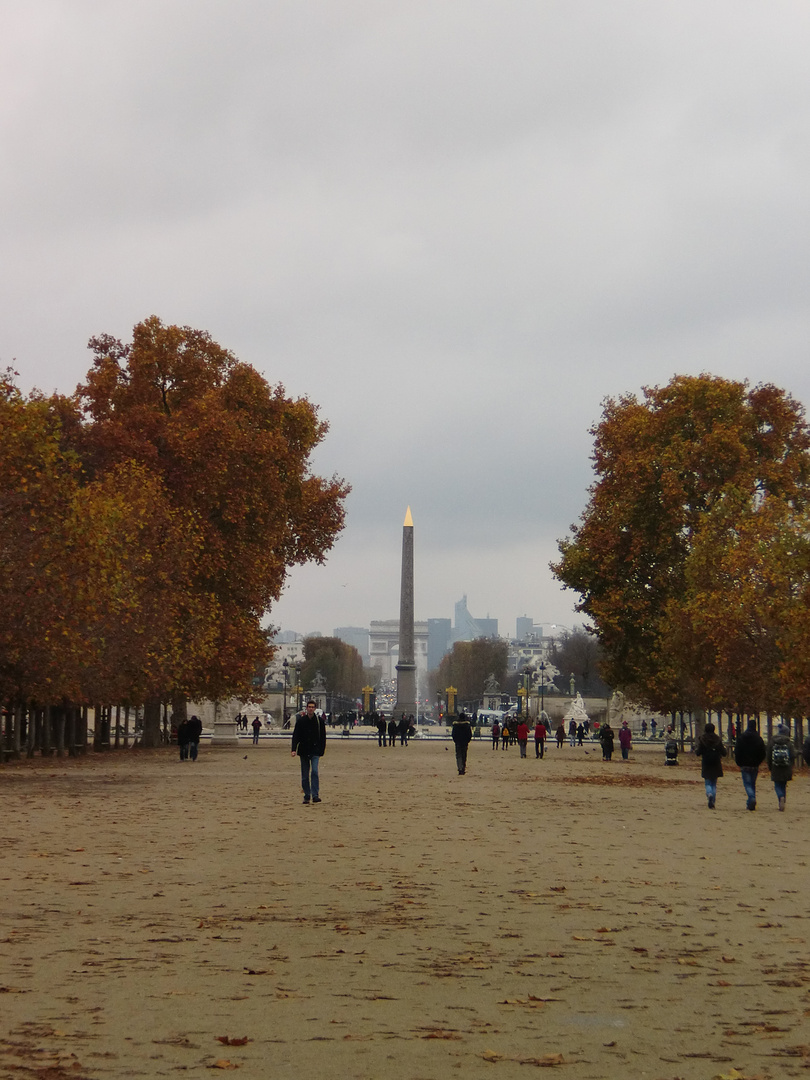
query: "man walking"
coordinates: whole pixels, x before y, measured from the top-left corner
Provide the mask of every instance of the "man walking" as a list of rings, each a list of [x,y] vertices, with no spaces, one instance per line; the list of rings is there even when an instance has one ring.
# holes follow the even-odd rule
[[[188,722],[186,731],[188,742],[188,755],[193,762],[197,760],[199,744],[202,732],[202,724],[200,720],[196,715],[192,715]]]
[[[623,760],[628,760],[632,741],[632,733],[627,721],[622,721],[622,725],[619,731],[619,739],[621,752]]]
[[[527,746],[529,735],[529,729],[524,719],[521,720],[517,727],[517,739],[521,758],[526,758],[527,754]]]
[[[547,731],[542,719],[538,718],[534,731],[535,748],[536,752],[536,758],[544,758],[544,745],[547,735]]]
[[[756,808],[756,784],[758,769],[766,757],[766,749],[764,741],[758,733],[755,719],[749,719],[746,731],[737,737],[734,753],[736,764],[740,767],[741,776],[747,799],[747,809],[753,812]]]
[[[466,765],[468,746],[472,737],[471,722],[463,711],[452,725],[451,734],[455,745],[456,759],[459,775],[464,775],[466,771]]]
[[[319,788],[319,761],[325,752],[326,740],[326,730],[323,718],[316,715],[316,703],[311,700],[307,702],[306,711],[297,717],[292,737],[291,755],[300,757],[303,795],[303,804],[320,803]]]

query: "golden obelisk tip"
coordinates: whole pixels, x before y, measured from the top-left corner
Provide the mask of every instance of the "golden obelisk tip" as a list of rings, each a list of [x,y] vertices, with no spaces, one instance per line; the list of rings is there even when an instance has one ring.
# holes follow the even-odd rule
[[[408,506],[404,522],[404,527],[413,527],[413,521],[410,506]]]

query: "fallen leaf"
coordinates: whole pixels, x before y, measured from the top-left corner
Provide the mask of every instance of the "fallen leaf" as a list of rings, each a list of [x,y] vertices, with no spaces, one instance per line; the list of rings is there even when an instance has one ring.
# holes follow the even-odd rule
[[[226,1059],[219,1059],[207,1067],[214,1069],[231,1070],[239,1068],[239,1065]]]
[[[247,1037],[240,1037],[218,1036],[216,1040],[224,1045],[233,1046],[238,1046],[245,1045],[251,1040]]]

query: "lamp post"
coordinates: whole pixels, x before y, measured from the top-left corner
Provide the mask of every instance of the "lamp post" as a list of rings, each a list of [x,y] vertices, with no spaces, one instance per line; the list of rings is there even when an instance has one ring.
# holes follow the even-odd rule
[[[295,664],[296,685],[295,689],[296,697],[296,711],[300,712],[302,708],[302,702],[303,688],[301,685],[301,666],[300,662]]]
[[[524,676],[525,698],[526,710],[525,719],[527,723],[529,719],[531,696],[531,691],[532,681],[535,669],[531,665],[527,665],[524,670],[523,674]]]
[[[287,658],[285,658],[282,663],[283,675],[283,697],[282,722],[281,726],[283,731],[285,729],[287,717],[286,716],[287,693],[288,685],[288,676],[289,662]]]
[[[540,678],[541,700],[541,715],[540,719],[542,720],[542,715],[544,712],[544,698],[545,676],[546,665],[544,660],[539,663]]]

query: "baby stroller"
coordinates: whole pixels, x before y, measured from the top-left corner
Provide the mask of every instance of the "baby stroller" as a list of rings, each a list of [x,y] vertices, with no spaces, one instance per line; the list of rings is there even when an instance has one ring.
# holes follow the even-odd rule
[[[668,766],[673,766],[678,764],[678,756],[679,750],[677,741],[673,738],[668,738],[665,744],[665,764]]]

